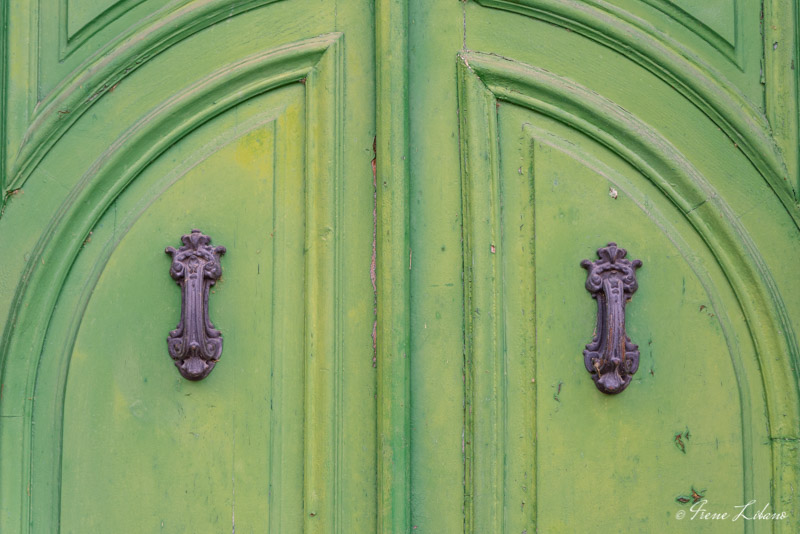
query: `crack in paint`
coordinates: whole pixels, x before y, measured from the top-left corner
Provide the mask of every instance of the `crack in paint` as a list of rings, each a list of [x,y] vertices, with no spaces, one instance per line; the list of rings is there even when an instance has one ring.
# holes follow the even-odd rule
[[[373,313],[374,319],[372,333],[372,343],[373,353],[372,364],[373,368],[377,368],[377,292],[376,269],[377,245],[377,181],[376,158],[376,143],[377,137],[373,137],[373,158],[371,162],[373,178],[373,222],[372,245],[372,252],[370,268],[370,278],[373,290]]]

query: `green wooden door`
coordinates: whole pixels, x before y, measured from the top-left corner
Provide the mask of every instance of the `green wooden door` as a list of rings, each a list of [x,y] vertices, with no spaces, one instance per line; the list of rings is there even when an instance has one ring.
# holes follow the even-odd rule
[[[373,230],[374,59],[371,8],[368,2],[105,2],[71,1],[8,7],[6,189],[11,191],[3,213],[4,273],[3,313],[13,317],[6,332],[2,440],[2,532],[356,532],[376,530],[375,371],[373,361],[374,293],[370,279]],[[181,319],[181,291],[169,276],[170,258],[163,252],[196,227],[228,250],[222,260],[223,276],[209,294],[210,317],[224,338],[221,362],[202,382],[184,380],[169,360],[165,337]],[[41,44],[30,63],[18,54],[38,37]]]
[[[791,265],[798,257],[796,70],[795,8],[776,2],[761,2],[483,0],[475,2],[411,3],[409,14],[409,199],[411,252],[409,344],[411,356],[411,523],[418,531],[445,532],[461,521],[468,532],[793,532],[798,530],[797,306],[797,278]],[[585,288],[586,272],[579,264],[613,241],[644,262],[638,273],[639,289],[627,307],[627,332],[642,353],[639,369],[629,387],[619,395],[600,394],[583,365],[582,352],[595,328],[596,305]],[[749,518],[762,509],[789,516],[781,520],[732,520],[751,499],[757,501],[743,512]],[[702,519],[691,510],[696,500],[708,512],[728,515],[727,519]],[[463,480],[464,492],[452,492]]]
[[[797,5],[779,0],[717,0],[700,4],[675,0],[453,0],[64,1],[2,4],[2,182],[0,312],[5,325],[0,352],[0,532],[107,532],[796,532],[800,527],[800,358],[795,331],[800,316],[798,172]],[[641,363],[628,388],[618,395],[602,394],[585,369],[582,352],[594,333],[597,309],[580,263],[611,241],[642,262],[638,290],[627,307],[627,333],[639,348]],[[166,338],[181,317],[180,289],[169,276],[170,259],[163,251],[196,227],[225,248],[222,277],[209,295],[209,314],[224,339],[221,361],[205,380],[183,379],[167,353]]]

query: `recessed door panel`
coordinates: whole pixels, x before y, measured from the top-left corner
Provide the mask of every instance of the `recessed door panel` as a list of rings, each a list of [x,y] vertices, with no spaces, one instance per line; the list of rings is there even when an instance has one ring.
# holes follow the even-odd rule
[[[731,282],[702,237],[702,229],[679,208],[693,190],[674,176],[668,189],[654,169],[662,168],[656,150],[647,150],[648,128],[566,79],[488,55],[464,54],[460,64],[460,104],[465,240],[466,436],[468,478],[472,492],[468,520],[476,532],[533,529],[544,531],[671,529],[683,511],[704,498],[722,513],[755,499],[767,506],[771,490],[768,479],[758,475],[770,467],[769,439],[759,423],[766,411],[759,367]],[[587,274],[580,261],[597,259],[596,250],[613,242],[628,250],[628,259],[644,262],[637,274],[639,288],[627,306],[626,331],[642,356],[630,387],[613,396],[599,392],[584,364],[583,350],[597,332],[597,305],[585,286]],[[728,533],[732,527],[745,531],[743,524],[705,522],[700,528]],[[638,141],[625,145],[624,127],[636,131]],[[549,105],[555,94],[570,101],[559,108]],[[620,503],[633,503],[620,515]]]
[[[260,525],[273,523],[272,513],[296,524],[302,519],[303,457],[304,345],[304,263],[303,90],[298,87],[283,94],[285,104],[246,129],[233,122],[234,136],[215,146],[200,147],[176,168],[165,188],[156,198],[139,200],[151,204],[133,219],[118,221],[112,239],[118,240],[88,301],[70,359],[64,409],[64,440],[62,452],[62,527],[66,532],[113,531],[121,525],[138,524],[144,529],[194,532],[238,523],[240,529],[257,531]],[[224,338],[221,361],[206,379],[193,383],[180,376],[165,353],[166,335],[181,316],[179,289],[164,274],[170,261],[161,248],[178,245],[177,238],[196,227],[211,236],[213,245],[224,245],[223,276],[210,291],[210,317]],[[235,110],[242,113],[259,108],[254,102]],[[114,225],[113,211],[100,224]]]

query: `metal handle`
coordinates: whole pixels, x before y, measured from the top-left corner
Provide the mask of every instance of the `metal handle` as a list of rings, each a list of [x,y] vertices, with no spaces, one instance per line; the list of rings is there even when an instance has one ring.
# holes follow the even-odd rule
[[[625,305],[638,288],[635,270],[643,265],[640,260],[631,261],[626,259],[627,251],[610,242],[607,246],[596,250],[600,259],[593,262],[587,259],[581,262],[581,266],[589,271],[585,286],[597,302],[598,308],[596,329],[592,340],[583,352],[586,369],[590,372],[598,389],[604,393],[615,394],[622,392],[630,382],[639,365],[639,355],[638,346],[630,340],[625,331]]]
[[[227,251],[223,246],[211,247],[210,238],[197,230],[192,230],[191,234],[183,235],[181,239],[183,245],[178,249],[167,247],[165,252],[172,257],[170,275],[181,288],[182,298],[181,318],[177,328],[169,333],[167,340],[169,353],[182,376],[190,380],[201,380],[209,374],[221,356],[222,348],[222,339],[220,331],[215,329],[208,316],[208,304],[209,290],[223,274],[219,257]]]

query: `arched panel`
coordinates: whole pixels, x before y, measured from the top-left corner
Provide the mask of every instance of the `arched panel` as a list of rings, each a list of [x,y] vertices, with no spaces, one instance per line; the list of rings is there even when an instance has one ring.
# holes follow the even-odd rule
[[[743,151],[784,204],[797,225],[798,217],[795,203],[797,184],[797,167],[795,150],[787,140],[797,133],[781,130],[789,137],[774,139],[764,110],[757,104],[762,98],[762,87],[754,82],[765,74],[761,62],[761,31],[752,14],[748,16],[749,26],[747,37],[750,58],[746,84],[736,83],[738,68],[726,69],[725,64],[697,53],[690,45],[691,39],[682,32],[664,32],[662,21],[656,24],[639,12],[640,3],[618,2],[626,8],[611,5],[605,2],[589,2],[537,0],[478,0],[479,4],[518,13],[566,28],[597,42],[643,67],[665,81],[709,117]],[[742,3],[744,9],[754,12],[758,11],[759,3]],[[668,18],[663,12],[656,17]],[[784,62],[780,69],[790,68]]]
[[[103,2],[89,2],[82,0],[60,0],[58,4],[59,14],[57,18],[59,27],[59,59],[62,60],[72,53],[91,37],[115,23],[124,23],[119,19],[124,19],[132,9],[143,3],[146,0],[114,0]],[[148,14],[152,14],[155,10],[156,2],[151,2],[148,6]]]
[[[495,56],[469,52],[460,56],[459,83],[465,237],[465,312],[467,349],[468,523],[476,532],[514,529],[572,530],[586,527],[586,517],[599,529],[632,528],[644,520],[655,529],[672,528],[678,499],[702,485],[723,509],[757,498],[795,514],[789,485],[769,486],[773,467],[786,481],[797,478],[796,466],[786,460],[781,436],[794,437],[798,399],[785,397],[795,378],[788,361],[775,362],[768,354],[797,354],[791,327],[770,276],[745,232],[689,162],[634,117],[598,95],[553,74]],[[632,386],[614,398],[601,395],[576,361],[592,334],[594,311],[577,261],[613,240],[645,262],[640,274],[640,289],[629,306],[628,333],[640,347],[642,363]],[[602,493],[614,503],[634,494],[648,512],[623,518],[596,497],[597,488],[563,476],[578,461],[587,481],[606,480]],[[757,428],[764,413],[769,413],[769,435]],[[687,448],[686,430],[696,441]],[[560,514],[563,505],[574,513]]]
[[[68,15],[66,6],[54,2],[43,5],[43,13],[31,6],[22,6],[8,14],[13,20],[11,50],[19,42],[42,39],[42,49],[27,53],[17,52],[21,60],[14,65],[15,83],[8,87],[8,99],[17,108],[10,118],[6,132],[7,154],[7,176],[4,186],[8,189],[18,189],[53,145],[97,99],[114,90],[119,83],[144,64],[164,51],[230,17],[276,2],[276,0],[250,0],[232,5],[226,0],[206,0],[157,10],[163,3],[154,0],[134,4],[130,2],[116,3],[88,24],[108,24],[117,28],[83,57],[69,55],[91,35],[87,34],[69,47],[66,28]]]
[[[125,191],[98,223],[84,251],[93,246],[99,250],[76,263],[61,292],[69,294],[73,285],[84,286],[77,306],[63,301],[64,310],[83,309],[81,315],[68,314],[67,345],[45,342],[43,354],[60,354],[62,375],[55,380],[63,387],[56,413],[36,412],[33,419],[62,421],[61,470],[55,483],[34,470],[35,486],[61,488],[60,527],[65,532],[120,530],[120,525],[138,525],[145,530],[255,529],[267,523],[275,530],[300,530],[303,522],[303,396],[325,396],[325,391],[304,390],[304,277],[294,275],[304,271],[305,218],[304,197],[303,87],[298,84],[246,102],[204,126],[218,135],[211,143],[202,143],[200,130],[182,140],[163,156],[168,163],[150,165],[138,179],[145,182]],[[199,383],[188,382],[164,363],[164,336],[155,334],[180,317],[180,307],[173,283],[159,276],[165,260],[152,244],[158,237],[186,232],[185,227],[198,226],[228,249],[222,261],[224,273],[210,297],[210,317],[223,333],[223,356],[211,375]],[[36,451],[55,448],[46,437],[32,441]],[[60,337],[57,313],[47,340]],[[196,150],[175,166],[170,154],[190,152]],[[236,122],[232,114],[254,116],[249,125]],[[39,380],[48,384],[49,367],[40,369]],[[88,284],[79,266],[91,264]],[[124,506],[135,498],[137,507]]]
[[[52,33],[58,36],[58,59],[62,62],[99,33],[112,34],[113,29],[130,27],[143,18],[150,16],[167,2],[163,0],[155,1],[151,0],[143,5],[147,0],[114,0],[103,2],[87,2],[83,0],[58,0],[60,2],[42,6],[58,12],[44,17],[44,21],[57,22],[59,31]],[[53,27],[44,26],[42,30],[44,35],[50,35]]]
[[[221,112],[262,92],[302,79],[309,91],[309,100],[317,123],[328,126],[325,131],[335,131],[336,106],[325,102],[325,93],[316,89],[321,84],[325,88],[338,78],[336,52],[337,34],[330,37],[287,47],[237,64],[199,83],[186,94],[179,94],[166,102],[114,145],[118,149],[106,152],[104,159],[96,163],[83,182],[83,187],[63,210],[60,218],[53,222],[54,243],[60,243],[59,250],[50,247],[49,253],[64,256],[64,240],[59,238],[58,231],[74,235],[76,225],[85,225],[85,229],[79,233],[89,235],[97,217],[101,217],[131,179],[135,178],[153,159],[179,139]],[[10,366],[5,367],[4,378],[10,383],[23,383],[14,377],[21,371],[29,376],[32,396],[37,396],[36,391],[41,391],[40,403],[34,405],[31,424],[33,428],[38,420],[43,425],[52,420],[56,432],[40,434],[39,442],[34,436],[31,441],[31,483],[31,527],[49,530],[57,529],[58,517],[50,515],[59,511],[58,500],[60,489],[60,462],[51,463],[52,453],[60,449],[59,440],[62,416],[58,411],[62,405],[63,391],[66,375],[52,375],[59,369],[66,374],[71,353],[67,352],[61,365],[40,367],[35,364],[26,371]],[[307,157],[308,172],[314,172],[315,180],[309,186],[309,199],[315,198],[313,192],[323,185],[326,175],[331,185],[338,173],[336,159],[332,154],[321,154],[319,150],[330,150],[329,141],[320,138],[310,141],[313,148]],[[312,221],[321,212],[325,227],[330,227],[329,218],[333,216],[333,206],[321,204],[312,215]],[[308,425],[316,431],[328,436],[325,430],[335,419],[326,412],[325,423],[308,421]],[[51,297],[55,297],[60,292],[51,290],[62,284],[51,280],[52,285],[35,282],[30,286],[33,293],[49,285]],[[329,476],[317,471],[306,473],[310,488],[314,487],[317,493],[327,494],[311,482],[320,476],[330,481]],[[319,76],[310,71],[333,45],[333,49],[320,69],[323,78],[317,82]],[[189,206],[188,216],[195,220],[204,211],[202,203]],[[153,131],[166,131],[173,134],[160,137],[160,146],[153,143]],[[65,273],[57,270],[41,274],[63,280]],[[323,250],[309,255],[309,261],[318,261],[325,257]],[[333,343],[321,333],[312,345]],[[47,257],[48,247],[42,246],[43,266],[52,262]],[[313,289],[299,294],[313,296],[312,302],[318,302],[319,297]],[[295,225],[314,228],[314,223],[300,220]],[[332,462],[318,459],[316,465],[323,469]],[[309,438],[307,452],[314,457],[313,440]],[[322,391],[315,397],[322,403],[327,397]],[[287,167],[297,168],[297,162],[283,161]],[[84,194],[95,200],[87,202],[79,200]],[[336,197],[325,191],[323,197],[332,200]],[[334,166],[320,167],[323,161],[330,161]],[[291,146],[290,140],[284,139],[284,148]],[[213,201],[213,187],[207,194],[212,195],[207,201]],[[28,294],[24,296],[35,301],[39,298]],[[68,462],[66,469],[79,469]],[[49,516],[55,523],[43,524]],[[254,193],[245,189],[242,193],[248,196]],[[82,246],[79,242],[72,240],[72,246]],[[322,444],[323,449],[332,452],[332,448]],[[310,311],[309,320],[318,315]],[[309,382],[314,375],[313,367],[310,371]],[[334,402],[326,402],[326,406],[333,407]],[[53,394],[57,395],[52,401],[47,398]],[[54,390],[50,384],[61,384]],[[79,328],[81,323],[74,323],[73,328]],[[91,216],[84,211],[87,206],[90,210]],[[47,322],[42,320],[41,327],[46,327]],[[341,91],[331,91],[333,97]],[[9,352],[16,353],[13,344]],[[283,157],[288,156],[287,151],[283,149]],[[25,324],[25,319],[21,318],[20,323]],[[70,266],[62,263],[61,268]],[[123,168],[128,171],[120,173]]]
[[[692,3],[685,0],[646,0],[654,7],[702,38],[719,51],[729,55],[735,55],[737,51],[737,43],[741,38],[736,34],[743,21],[743,3],[732,0],[717,0],[701,4]]]
[[[759,44],[761,38],[754,14],[758,14],[760,7],[758,2],[727,0],[713,0],[700,4],[679,0],[646,0],[642,2],[631,2],[624,0],[616,0],[609,3],[599,2],[590,2],[592,6],[651,31],[657,29],[656,36],[674,44],[679,43],[697,57],[701,57],[724,73],[746,93],[757,95],[761,92],[756,76],[748,76],[759,63],[758,52],[760,46],[752,48],[748,44],[755,42]]]

